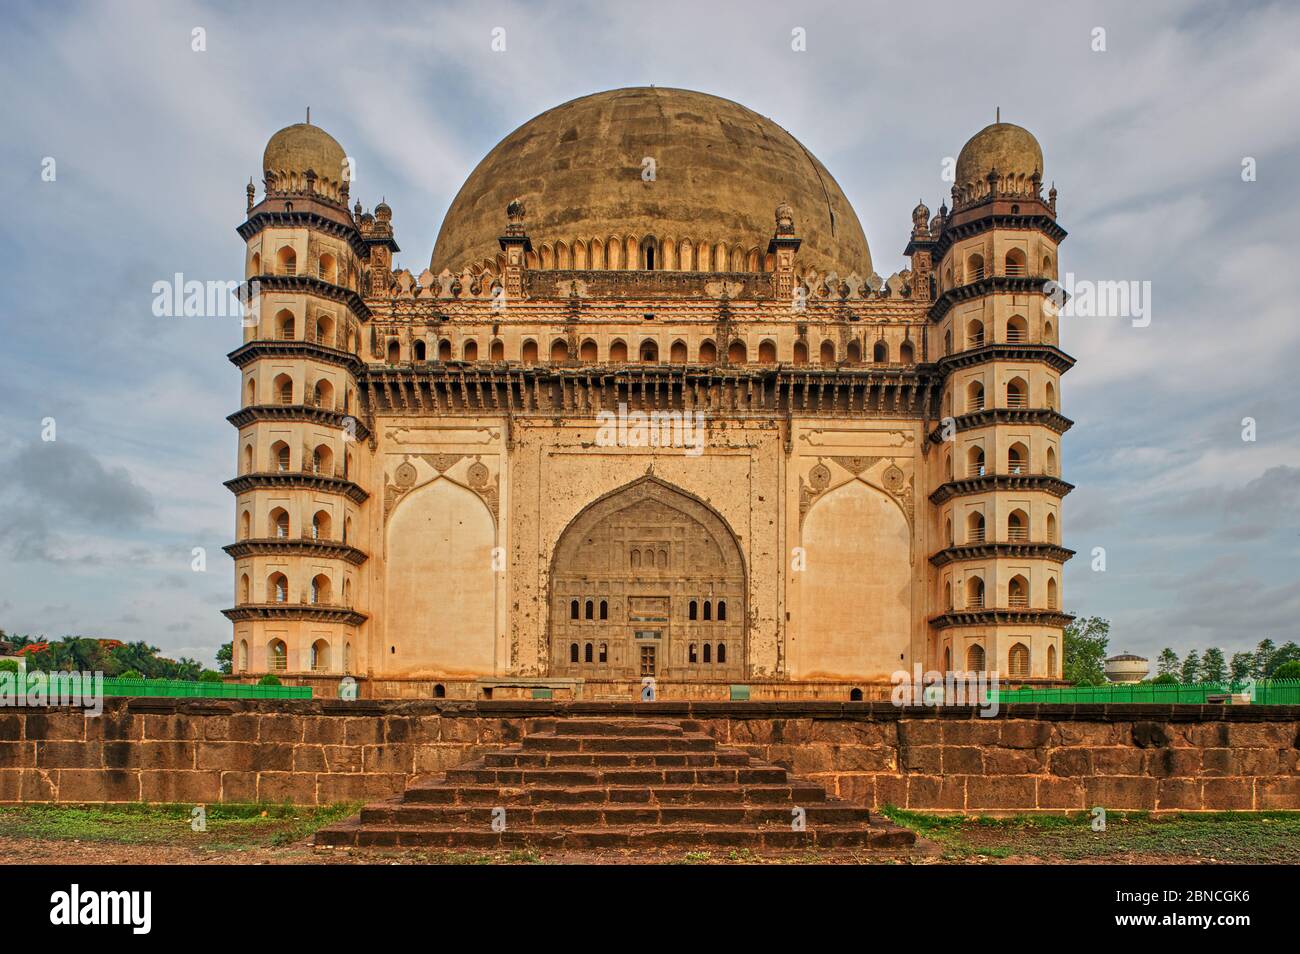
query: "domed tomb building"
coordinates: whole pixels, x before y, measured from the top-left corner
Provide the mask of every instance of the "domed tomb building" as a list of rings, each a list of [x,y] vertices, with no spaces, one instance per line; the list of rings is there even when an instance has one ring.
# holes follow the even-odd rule
[[[350,206],[350,159],[332,136],[305,122],[275,133],[263,154],[263,193],[248,185],[245,270],[257,317],[230,358],[242,375],[237,475],[226,482],[235,499],[233,649],[238,676],[272,672],[333,694],[341,677],[354,676],[364,697],[635,698],[652,678],[659,698],[727,698],[735,685],[757,698],[859,699],[884,695],[899,669],[995,671],[1019,684],[1060,678],[1062,626],[1060,504],[1071,486],[1060,478],[1060,376],[1073,362],[1058,346],[1058,317],[1044,286],[1058,274],[1055,190],[1042,196],[1043,152],[1026,129],[998,122],[961,148],[949,208],[915,207],[897,271],[882,281],[855,211],[827,169],[784,129],[736,103],[694,91],[635,87],[599,93],[551,109],[510,133],[472,172],[447,211],[427,270],[398,269],[394,209]]]

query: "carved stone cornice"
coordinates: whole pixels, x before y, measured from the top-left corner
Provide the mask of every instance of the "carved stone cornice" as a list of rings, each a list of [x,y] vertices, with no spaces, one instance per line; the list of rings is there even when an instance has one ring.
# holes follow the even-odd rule
[[[942,319],[955,304],[981,297],[988,294],[1005,293],[1046,296],[1045,287],[1051,279],[1046,277],[995,275],[986,276],[977,280],[945,290],[929,307],[927,313],[930,320],[936,322]]]
[[[1047,206],[1036,199],[1031,198],[1013,203],[1017,205],[1035,207],[1035,211],[1028,214],[1015,214],[1006,209],[993,211],[985,210],[982,214],[977,211],[978,205],[968,206],[950,215],[942,232],[933,243],[936,262],[957,242],[993,230],[1037,230],[1058,244],[1067,237],[1069,232],[1059,225]],[[1006,207],[1011,202],[1004,197],[998,203]]]
[[[343,286],[327,282],[317,277],[304,274],[291,275],[273,274],[264,274],[251,277],[245,283],[242,290],[243,300],[249,300],[251,283],[257,282],[261,291],[283,292],[313,295],[345,305],[356,317],[367,321],[373,316],[370,308],[362,297],[356,292]]]
[[[308,556],[322,558],[342,559],[353,565],[361,565],[369,556],[362,551],[341,541],[306,537],[298,538],[255,538],[242,540],[222,547],[232,558],[240,559],[252,556]]]
[[[271,604],[244,604],[221,611],[231,621],[262,620],[298,620],[340,623],[357,626],[366,621],[370,617],[349,607],[338,605],[320,604],[269,603]]]
[[[343,367],[355,376],[360,376],[367,366],[357,355],[311,341],[268,339],[249,341],[227,354],[228,360],[240,368],[259,358],[289,358],[310,359]]]
[[[246,242],[266,228],[307,228],[342,239],[347,242],[356,256],[364,260],[367,256],[365,244],[345,207],[338,209],[331,203],[320,209],[308,208],[285,210],[283,200],[268,204],[265,200],[252,210],[246,221],[236,228],[238,233]],[[303,205],[313,205],[314,201],[293,199]]]
[[[945,376],[958,369],[973,366],[997,360],[1010,361],[1041,361],[1060,373],[1067,371],[1075,364],[1075,359],[1053,345],[993,343],[978,348],[954,353],[941,358],[935,363]]]
[[[1012,625],[1027,625],[1063,627],[1075,618],[1072,614],[1054,610],[1000,607],[951,611],[929,618],[929,624],[940,629],[975,626]]]
[[[364,440],[369,436],[370,430],[357,416],[310,405],[289,405],[271,404],[248,406],[228,416],[227,420],[233,425],[241,429],[249,424],[261,421],[312,423],[346,429],[351,426],[354,438]]]
[[[1044,426],[1061,435],[1073,425],[1073,421],[1065,417],[1055,410],[1027,408],[987,408],[981,411],[960,415],[954,418],[957,432],[988,426],[1010,424],[1031,424]],[[941,424],[932,430],[928,436],[929,441],[936,444],[944,444],[944,428]]]
[[[928,499],[934,504],[941,504],[954,497],[965,496],[997,491],[1043,491],[1059,498],[1063,497],[1073,489],[1073,485],[1057,477],[1038,474],[986,474],[979,477],[966,478],[947,482],[930,494]]]
[[[343,495],[359,504],[368,499],[369,494],[357,484],[347,479],[309,472],[262,472],[242,475],[224,482],[224,486],[236,494],[259,489],[307,489]]]
[[[991,542],[980,544],[968,544],[949,547],[936,553],[929,558],[929,562],[936,567],[941,567],[954,562],[1003,558],[1030,559],[1043,559],[1062,564],[1067,561],[1074,555],[1075,551],[1050,543],[1024,542]]]

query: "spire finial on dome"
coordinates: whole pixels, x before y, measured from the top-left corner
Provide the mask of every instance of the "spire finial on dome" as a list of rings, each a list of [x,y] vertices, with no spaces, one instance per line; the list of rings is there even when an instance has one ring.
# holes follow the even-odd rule
[[[1000,123],[1000,105],[995,108],[995,122]]]
[[[310,106],[306,106],[306,124],[311,125],[310,114]]]

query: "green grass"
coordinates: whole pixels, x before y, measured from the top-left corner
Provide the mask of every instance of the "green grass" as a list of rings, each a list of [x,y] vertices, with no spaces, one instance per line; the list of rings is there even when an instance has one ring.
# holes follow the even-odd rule
[[[70,840],[140,845],[165,844],[224,850],[251,847],[278,847],[304,839],[321,827],[357,813],[359,804],[313,807],[267,804],[215,804],[206,806],[206,831],[196,832],[191,827],[193,804],[121,804],[73,805],[32,804],[0,807],[0,835],[55,840]]]
[[[1146,812],[1107,811],[1105,832],[1092,831],[1090,813],[1045,816],[1031,815],[1000,817],[935,815],[888,808],[882,814],[940,845],[947,860],[1019,857],[1054,859],[1065,861],[1119,860],[1124,856],[1247,863],[1300,863],[1300,812],[1216,813],[1187,813],[1152,815]]]

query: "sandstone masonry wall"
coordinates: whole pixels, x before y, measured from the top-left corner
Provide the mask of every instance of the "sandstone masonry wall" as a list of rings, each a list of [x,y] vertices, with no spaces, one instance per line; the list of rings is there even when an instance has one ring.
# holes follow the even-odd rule
[[[462,701],[109,699],[97,719],[69,709],[14,709],[0,712],[0,802],[289,802],[308,805],[384,798],[399,794],[412,774],[439,772],[487,751],[506,746],[559,715],[674,719],[816,781],[833,794],[868,806],[977,812],[1063,811],[1093,808],[1159,810],[1300,810],[1300,706],[1006,705],[996,718],[980,719],[974,710],[898,709],[887,703],[686,701],[649,703]]]

